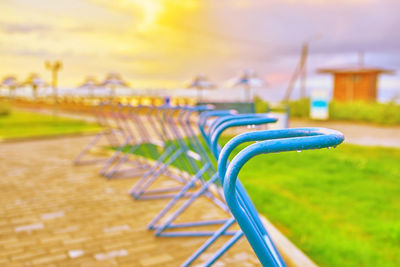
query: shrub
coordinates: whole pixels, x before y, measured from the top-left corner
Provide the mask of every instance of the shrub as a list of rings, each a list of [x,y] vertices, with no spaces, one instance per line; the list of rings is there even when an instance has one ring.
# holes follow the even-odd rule
[[[7,101],[1,100],[0,100],[0,116],[6,116],[10,114],[11,112],[11,106]]]
[[[256,95],[254,98],[254,108],[256,113],[264,113],[268,111],[269,107],[269,106],[268,102],[264,101],[263,99]]]
[[[395,104],[394,102],[384,103],[368,103],[362,102],[344,103],[332,101],[329,106],[329,114],[331,119],[336,120],[349,120],[356,121],[369,122],[378,124],[389,125],[400,124],[400,105]]]
[[[289,106],[290,110],[290,115],[291,117],[302,118],[309,118],[310,110],[310,99],[308,98],[305,98],[294,101],[292,101],[285,103]]]
[[[331,101],[329,105],[329,120],[339,120],[363,122],[367,122],[384,125],[393,125],[400,124],[400,106],[394,102],[384,103],[353,102],[349,103]],[[288,102],[290,109],[290,116],[296,118],[309,118],[310,110],[310,99],[307,98]]]

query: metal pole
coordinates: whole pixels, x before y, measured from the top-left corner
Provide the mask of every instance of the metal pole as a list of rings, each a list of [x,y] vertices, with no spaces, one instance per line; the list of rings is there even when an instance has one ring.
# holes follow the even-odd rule
[[[52,63],[50,61],[46,61],[45,63],[45,67],[49,70],[51,71],[51,77],[52,79],[51,84],[53,91],[54,103],[54,107],[53,111],[54,113],[54,117],[57,117],[58,109],[58,94],[57,90],[58,80],[58,72],[61,70],[62,66],[62,62],[57,60]]]

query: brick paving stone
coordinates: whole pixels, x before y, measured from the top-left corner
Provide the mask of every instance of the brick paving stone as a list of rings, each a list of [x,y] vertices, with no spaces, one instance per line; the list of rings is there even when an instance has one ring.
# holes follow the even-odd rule
[[[140,264],[143,266],[159,266],[166,263],[167,262],[169,262],[173,260],[173,258],[171,255],[167,254],[162,254],[158,255],[155,255],[155,256],[140,260]]]
[[[152,232],[146,229],[147,224],[166,204],[169,200],[135,201],[128,194],[130,188],[136,183],[137,179],[124,179],[108,180],[98,175],[99,165],[72,166],[72,159],[91,137],[81,137],[0,144],[0,172],[2,176],[0,180],[0,239],[0,266],[113,266],[178,266],[198,248],[208,238],[204,237],[188,238],[156,238]],[[255,256],[247,242],[243,240],[222,257],[217,266],[255,266]],[[223,218],[227,215],[204,198],[185,213],[184,220],[193,220],[193,218]],[[172,184],[168,179],[159,183]],[[210,249],[209,254],[216,250],[217,246]]]
[[[51,255],[51,254],[33,260],[30,262],[34,265],[40,265],[47,264],[55,262],[62,260],[67,259],[67,255],[63,254],[57,254]]]

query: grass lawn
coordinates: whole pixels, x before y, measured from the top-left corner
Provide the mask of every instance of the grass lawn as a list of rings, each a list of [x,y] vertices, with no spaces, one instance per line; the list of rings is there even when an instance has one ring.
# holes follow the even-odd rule
[[[330,149],[262,155],[249,161],[239,175],[241,180],[260,213],[264,215],[270,220],[293,242],[317,263],[322,266],[400,266],[400,149],[360,146],[343,144],[334,149]],[[143,151],[137,153],[144,155]]]
[[[258,156],[250,161],[239,175],[259,211],[267,217],[291,240],[317,263],[322,266],[400,266],[400,149],[366,147],[344,144],[335,149],[283,153]]]
[[[0,139],[17,138],[27,137],[48,136],[56,135],[98,131],[99,127],[95,124],[87,123],[83,121],[61,117],[55,118],[53,116],[27,112],[23,111],[13,110],[10,115],[4,116],[0,116]]]

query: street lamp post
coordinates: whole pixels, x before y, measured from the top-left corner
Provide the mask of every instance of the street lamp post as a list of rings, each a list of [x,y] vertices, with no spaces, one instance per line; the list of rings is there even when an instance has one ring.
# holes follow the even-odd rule
[[[62,66],[62,62],[57,60],[57,61],[52,62],[48,61],[45,62],[45,65],[46,69],[50,70],[51,74],[51,85],[53,89],[54,105],[54,116],[57,116],[57,110],[58,94],[57,90],[58,80],[58,72],[61,70]]]
[[[45,64],[46,69],[50,70],[51,72],[51,85],[53,89],[53,94],[56,101],[57,99],[57,94],[58,76],[58,72],[61,70],[62,66],[62,62],[57,60],[52,63],[50,61],[46,61]]]

